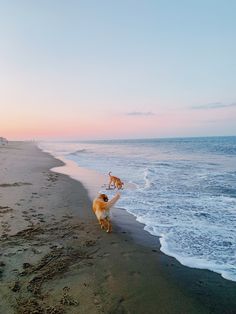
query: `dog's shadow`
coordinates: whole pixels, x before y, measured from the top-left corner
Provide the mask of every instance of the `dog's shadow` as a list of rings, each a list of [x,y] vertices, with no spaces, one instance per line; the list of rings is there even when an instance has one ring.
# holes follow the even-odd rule
[[[116,190],[117,189],[117,191],[124,190],[123,186],[121,189],[118,189],[114,186],[115,187],[109,187],[108,185],[104,184],[100,187],[102,188],[105,188],[107,190]]]
[[[108,188],[110,187],[106,187],[106,190],[115,190],[116,188],[115,187],[111,188],[112,187]]]

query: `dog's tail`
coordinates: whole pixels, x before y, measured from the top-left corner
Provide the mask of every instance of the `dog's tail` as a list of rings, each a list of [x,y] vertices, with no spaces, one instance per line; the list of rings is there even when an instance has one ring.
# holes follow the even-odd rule
[[[110,177],[112,172],[111,173],[111,170],[108,174]]]

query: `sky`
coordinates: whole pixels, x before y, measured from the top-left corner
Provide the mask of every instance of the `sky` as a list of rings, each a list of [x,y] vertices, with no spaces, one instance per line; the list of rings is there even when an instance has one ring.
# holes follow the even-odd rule
[[[0,136],[18,140],[33,139],[108,139],[201,136],[236,135],[236,1],[230,0],[83,0],[0,0]]]

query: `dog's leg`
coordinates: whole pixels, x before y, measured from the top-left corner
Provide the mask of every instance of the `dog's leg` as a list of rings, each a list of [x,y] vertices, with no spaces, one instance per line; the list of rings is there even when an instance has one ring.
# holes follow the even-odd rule
[[[116,183],[114,179],[112,185],[113,185],[113,189],[117,188],[116,187]]]
[[[111,177],[108,185],[108,189],[110,190],[111,188],[112,180]]]
[[[101,227],[101,229],[106,229],[105,224],[106,224],[104,219],[100,219],[99,222],[99,223]]]
[[[109,223],[109,218],[105,218],[104,221],[104,227],[107,233],[108,231],[109,233],[108,229],[109,231],[109,227],[110,221]]]
[[[109,218],[107,218],[108,228],[107,229],[107,233],[111,233],[112,231],[112,226],[111,222]]]
[[[108,189],[111,189],[111,185],[113,180],[111,174],[111,170],[108,174],[109,176],[109,180]]]

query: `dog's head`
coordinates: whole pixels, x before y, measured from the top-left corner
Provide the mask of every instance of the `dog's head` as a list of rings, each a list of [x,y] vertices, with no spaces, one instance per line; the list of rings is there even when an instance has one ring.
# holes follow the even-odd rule
[[[121,181],[117,182],[117,187],[118,189],[122,189],[122,186],[125,184]]]
[[[99,197],[101,199],[105,202],[108,202],[108,196],[105,194],[100,194]]]

